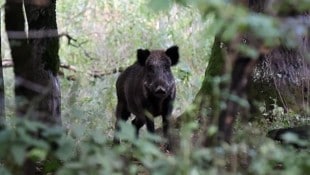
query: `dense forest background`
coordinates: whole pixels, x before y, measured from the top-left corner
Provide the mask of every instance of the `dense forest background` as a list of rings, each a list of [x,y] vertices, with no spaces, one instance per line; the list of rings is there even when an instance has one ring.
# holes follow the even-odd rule
[[[295,84],[285,83],[272,78],[272,81],[259,81],[260,78],[284,77],[283,67],[289,69],[291,65],[307,65],[309,46],[305,46],[304,60],[300,63],[290,51],[286,57],[270,50],[284,46],[294,50],[298,44],[303,46],[288,26],[293,27],[297,34],[309,36],[309,1],[303,0],[300,4],[292,3],[287,6],[268,6],[266,15],[263,15],[263,10],[242,1],[234,1],[227,3],[223,1],[175,1],[119,0],[101,1],[95,0],[57,1],[56,12],[59,43],[59,52],[60,68],[57,72],[61,91],[61,126],[46,125],[33,120],[21,119],[16,111],[16,105],[12,56],[6,32],[4,20],[5,0],[0,0],[1,7],[1,51],[4,80],[5,102],[5,126],[0,133],[0,155],[1,159],[0,174],[27,174],[29,167],[35,168],[36,173],[45,174],[222,174],[307,174],[310,170],[309,139],[309,126],[303,133],[306,139],[290,132],[282,140],[307,147],[302,149],[289,145],[283,145],[268,138],[266,133],[273,129],[306,126],[310,124],[309,116],[308,89],[309,84],[303,84],[301,93]],[[115,82],[120,72],[136,61],[136,52],[137,48],[163,49],[178,44],[180,52],[180,63],[172,69],[177,84],[177,93],[172,116],[174,123],[172,130],[174,137],[174,149],[170,152],[153,142],[161,142],[163,138],[147,133],[145,129],[138,140],[134,134],[134,128],[129,124],[122,124],[122,129],[119,135],[123,141],[120,145],[112,145],[114,132],[116,97]],[[284,24],[278,32],[279,20],[277,16],[288,16],[302,14],[305,22]],[[308,82],[307,74],[308,66],[304,69],[294,69],[288,73]],[[232,130],[222,127],[220,119],[231,114],[236,122],[231,122]],[[241,84],[249,77],[249,87],[240,87],[234,90],[234,82]],[[274,57],[278,59],[283,58],[287,61],[272,63]],[[161,121],[156,118],[156,127],[161,128]],[[219,130],[225,135],[223,139],[216,134]],[[233,67],[240,57],[241,63],[238,67]],[[247,73],[246,69],[254,69],[254,74]],[[266,57],[267,62],[258,62]],[[35,164],[29,166],[29,161]]]
[[[59,55],[61,63],[65,66],[73,66],[68,69],[61,69],[62,75],[61,81],[63,106],[63,115],[72,117],[63,117],[64,124],[72,125],[76,122],[81,124],[81,120],[85,121],[84,126],[104,128],[110,136],[113,132],[114,126],[114,109],[116,104],[115,83],[119,71],[133,63],[136,59],[136,50],[140,48],[161,49],[180,43],[182,59],[179,65],[172,71],[176,74],[179,95],[175,105],[175,112],[174,117],[180,115],[184,110],[184,106],[189,106],[195,94],[198,90],[203,80],[203,76],[197,76],[204,73],[207,63],[208,55],[214,38],[204,30],[204,26],[211,23],[211,20],[205,21],[201,19],[198,10],[177,6],[173,7],[172,11],[159,12],[153,11],[145,1],[114,1],[108,2],[102,1],[80,1],[76,3],[64,2],[57,4],[57,18],[59,34],[64,34],[69,35],[69,39],[65,36],[60,38],[60,48]],[[8,78],[5,83],[8,96],[12,96],[13,85],[13,81]],[[7,98],[7,108],[13,105],[14,99]],[[12,76],[12,70],[5,68],[5,73],[6,77]],[[4,49],[4,59],[10,57],[9,53]],[[206,41],[198,41],[202,37],[206,37]],[[3,43],[3,47],[8,47],[8,43]],[[187,44],[181,47],[181,43]],[[188,88],[193,89],[188,92]]]

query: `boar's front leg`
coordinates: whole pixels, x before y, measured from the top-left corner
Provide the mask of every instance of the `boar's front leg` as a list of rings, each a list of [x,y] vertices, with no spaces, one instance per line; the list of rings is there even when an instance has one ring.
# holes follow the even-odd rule
[[[136,135],[138,139],[139,136],[139,131],[141,127],[145,124],[145,117],[142,115],[137,115],[133,121],[132,119],[132,123],[136,128]]]
[[[170,119],[173,107],[172,101],[167,101],[165,105],[164,112],[162,115],[163,134],[164,138],[167,139],[166,148],[167,150],[171,150],[171,145],[170,130],[169,132],[170,128]]]
[[[169,139],[169,130],[170,124],[169,117],[171,116],[165,116],[167,115],[163,116],[162,117],[163,131],[163,136],[167,139]]]
[[[165,147],[165,149],[170,151],[171,149],[171,142],[172,144],[171,140],[172,142],[170,135],[170,115],[163,115],[162,118],[163,131],[163,135],[166,140]]]
[[[155,132],[154,120],[152,116],[148,116],[150,117],[146,117],[146,123],[147,129],[150,133],[154,134]]]

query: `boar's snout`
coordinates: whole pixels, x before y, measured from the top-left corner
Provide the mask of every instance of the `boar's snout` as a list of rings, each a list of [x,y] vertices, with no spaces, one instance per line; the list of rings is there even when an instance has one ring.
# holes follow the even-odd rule
[[[145,87],[149,93],[153,95],[154,97],[163,98],[167,97],[169,94],[171,90],[171,86],[170,88],[167,83],[159,83],[161,84],[153,83],[149,84],[145,83]]]
[[[167,94],[167,90],[162,86],[158,86],[155,90],[155,95],[160,97],[168,95]]]

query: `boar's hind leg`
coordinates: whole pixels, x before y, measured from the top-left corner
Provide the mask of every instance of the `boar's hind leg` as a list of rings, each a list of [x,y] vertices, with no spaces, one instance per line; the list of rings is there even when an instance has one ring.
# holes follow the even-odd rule
[[[118,143],[120,142],[118,138],[116,136],[116,132],[120,130],[119,122],[120,120],[127,121],[130,116],[130,112],[128,110],[126,106],[127,105],[119,102],[118,102],[116,111],[116,115],[115,130],[116,131],[114,135],[114,143]]]

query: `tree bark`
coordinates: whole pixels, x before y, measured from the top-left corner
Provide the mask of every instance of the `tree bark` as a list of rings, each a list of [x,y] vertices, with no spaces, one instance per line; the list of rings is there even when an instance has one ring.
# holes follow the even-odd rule
[[[175,122],[176,127],[178,128],[181,126],[182,122],[187,122],[188,120],[192,120],[194,117],[194,120],[198,120],[200,124],[200,126],[202,126],[208,116],[213,115],[209,113],[213,111],[207,110],[207,106],[212,105],[214,106],[210,107],[211,108],[216,108],[217,106],[215,100],[217,99],[213,98],[208,98],[213,94],[218,92],[213,92],[214,88],[213,85],[212,78],[219,76],[223,73],[224,63],[223,51],[221,47],[224,45],[221,42],[220,36],[216,36],[214,39],[214,42],[212,47],[208,65],[205,72],[204,79],[200,88],[193,101],[193,104],[194,108],[190,110],[185,111],[181,116],[179,116]]]
[[[259,99],[265,102],[267,109],[272,109],[275,104],[284,108],[285,111],[294,111],[303,114],[309,112],[310,96],[310,79],[309,75],[310,71],[310,64],[309,60],[310,50],[310,35],[304,35],[296,34],[294,41],[298,43],[295,48],[290,48],[283,45],[273,49],[270,53],[264,55],[264,59],[261,59],[252,77],[249,95],[254,99]],[[310,14],[300,15],[290,17],[281,17],[284,26],[291,26],[303,24],[308,25],[308,30],[309,32]]]
[[[58,53],[59,45],[56,18],[56,0],[43,0],[39,1],[33,0],[6,0],[5,9],[5,17],[6,29],[8,36],[14,67],[15,81],[16,115],[19,117],[25,117],[29,119],[42,122],[49,125],[61,124],[60,101],[60,88],[57,76],[59,65],[59,58]],[[42,174],[34,161],[26,158],[24,165],[23,174],[27,175]],[[25,30],[25,19],[27,19],[28,29],[28,36]],[[24,17],[23,6],[24,1],[24,6],[26,18]],[[33,133],[34,137],[38,133]],[[38,36],[38,33],[43,34]]]
[[[17,116],[22,117],[26,117],[49,124],[61,124],[60,111],[60,89],[57,74],[59,67],[59,59],[58,52],[59,46],[57,34],[56,15],[56,0],[50,0],[39,1],[25,0],[25,9],[28,25],[28,37],[25,31],[25,21],[22,6],[22,1],[16,0],[6,0],[6,16],[5,20],[14,66],[15,79],[16,111]],[[24,37],[15,38],[16,32],[24,36]],[[34,36],[38,31],[44,34],[41,36]]]
[[[250,104],[255,99],[259,99],[266,102],[267,109],[271,109],[271,107],[274,102],[272,98],[276,98],[279,105],[287,107],[287,103],[294,104],[298,104],[299,107],[303,107],[307,104],[309,97],[302,98],[305,94],[309,94],[308,89],[309,82],[304,74],[307,74],[309,66],[304,62],[306,53],[301,54],[300,50],[307,50],[309,39],[304,38],[300,44],[298,53],[294,50],[287,49],[283,47],[274,48],[270,53],[264,55],[260,55],[259,63],[256,69],[269,72],[268,76],[272,75],[273,82],[268,81],[253,81],[253,71],[257,61],[254,59],[244,57],[238,53],[234,53],[232,48],[234,43],[228,44],[228,48],[222,48],[220,36],[216,36],[211,55],[202,86],[193,102],[197,109],[189,112],[195,116],[198,121],[206,120],[203,125],[205,129],[212,125],[217,125],[219,134],[211,136],[205,133],[206,138],[203,144],[206,146],[214,145],[220,141],[230,142],[231,138],[233,122],[240,107],[240,105],[230,99],[223,99],[219,93],[225,93],[225,92],[240,99],[244,99],[249,95],[251,99]],[[256,0],[240,0],[239,3],[258,13],[263,13],[267,5],[265,0],[258,1]],[[213,87],[215,82],[210,82],[211,79],[224,74],[230,75],[230,82],[223,82],[215,87]],[[250,44],[254,44],[260,53],[264,53],[259,50],[261,46],[252,36],[246,34],[251,41]],[[280,71],[281,75],[286,72],[290,72],[288,76],[279,78],[275,77]],[[220,109],[221,100],[225,102],[225,109]],[[280,16],[291,16],[291,12],[285,15],[281,12]],[[255,106],[251,104],[251,112],[254,112]],[[266,65],[266,59],[270,65],[263,67],[262,64]],[[296,79],[301,86],[296,86]],[[250,84],[248,79],[252,76]],[[294,75],[302,75],[302,77],[298,77]],[[250,90],[246,93],[248,86]],[[298,69],[293,70],[297,65]],[[296,15],[296,11],[292,14]],[[306,16],[303,20],[307,20]],[[219,90],[215,91],[217,87]]]
[[[209,62],[202,85],[193,102],[193,105],[177,118],[174,122],[176,128],[180,128],[180,126],[188,121],[198,120],[200,125],[201,130],[205,130],[201,135],[205,137],[203,144],[206,146],[214,145],[220,141],[230,142],[231,138],[233,124],[240,105],[234,101],[225,99],[221,99],[221,93],[225,93],[230,94],[240,99],[248,99],[250,107],[250,114],[260,114],[252,101],[256,101],[265,102],[267,110],[273,109],[275,103],[287,109],[292,109],[296,112],[304,111],[309,112],[310,96],[310,78],[309,80],[310,65],[309,61],[310,35],[304,36],[297,35],[299,30],[296,30],[294,42],[298,40],[298,46],[292,49],[286,48],[284,44],[277,47],[267,49],[256,39],[250,34],[246,34],[253,42],[255,47],[259,53],[259,59],[247,58],[237,53],[232,54],[230,49],[224,48],[225,44],[221,41],[221,31],[215,38],[210,57]],[[236,0],[239,4],[244,6],[257,13],[266,13],[281,20],[282,28],[291,28],[287,26],[307,26],[309,32],[310,11],[307,9],[301,12],[295,6],[290,9],[284,8],[290,5],[288,1],[245,0]],[[230,66],[232,82],[221,82],[220,78],[227,66]],[[218,127],[218,135],[208,136],[208,128],[212,125]],[[246,109],[242,116],[247,116],[248,109]],[[227,108],[221,109],[221,104]],[[277,9],[273,8],[276,3]],[[226,57],[230,55],[231,59]]]
[[[242,108],[246,108],[244,101],[248,100],[247,99],[246,89],[250,75],[251,75],[256,64],[257,58],[251,58],[242,54],[236,48],[236,46],[240,45],[244,39],[245,40],[255,47],[257,47],[255,38],[244,34],[242,35],[238,34],[235,39],[226,44],[227,47],[223,48],[224,47],[217,46],[221,54],[222,63],[218,61],[217,70],[213,76],[217,75],[221,75],[223,79],[218,86],[213,88],[213,92],[208,95],[210,99],[210,105],[211,109],[210,115],[204,125],[203,124],[204,128],[208,128],[212,125],[217,126],[218,130],[216,134],[209,134],[207,129],[205,129],[205,138],[203,142],[203,146],[210,146],[218,144],[223,141],[230,143],[232,134],[232,130],[236,115]],[[224,107],[220,104],[225,104]],[[222,69],[220,72],[220,66]],[[216,94],[216,89],[218,91]]]
[[[4,86],[3,71],[3,67],[1,63],[0,68],[0,128],[4,127],[5,123],[5,93]],[[2,54],[1,43],[0,45],[0,60],[2,64]],[[0,34],[0,42],[2,36]],[[0,23],[0,27],[1,29],[1,25]],[[1,16],[0,19],[1,21]]]

